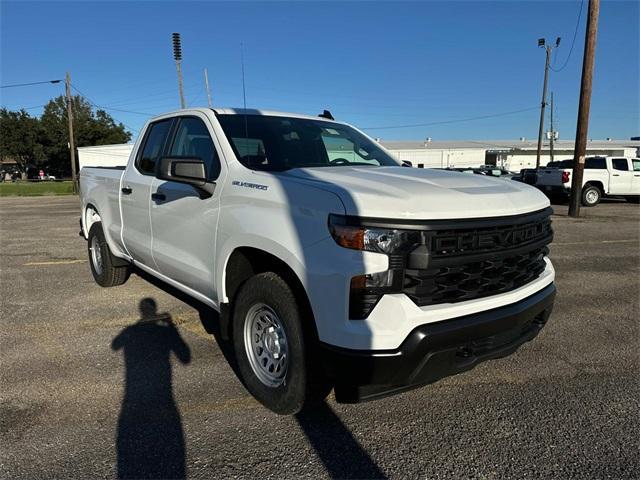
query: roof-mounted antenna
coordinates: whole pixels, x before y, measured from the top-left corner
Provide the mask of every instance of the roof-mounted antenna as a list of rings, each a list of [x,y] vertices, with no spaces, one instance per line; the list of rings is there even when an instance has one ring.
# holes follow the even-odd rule
[[[240,45],[241,47],[241,64],[242,78],[243,100],[244,115],[245,137],[245,149],[247,148],[249,135],[248,134],[248,124],[246,106],[246,94],[245,79],[244,56],[244,46],[242,41]]]
[[[318,115],[319,117],[324,118],[331,120],[335,120],[330,111],[325,109],[322,113]]]
[[[243,99],[243,107],[246,111],[246,96],[245,77],[244,56],[244,47],[242,41],[240,45],[241,47],[241,63],[242,77]]]

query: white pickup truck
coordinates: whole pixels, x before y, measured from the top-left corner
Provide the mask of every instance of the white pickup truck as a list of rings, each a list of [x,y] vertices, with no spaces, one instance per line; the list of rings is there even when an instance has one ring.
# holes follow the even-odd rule
[[[484,360],[506,356],[537,335],[549,318],[555,295],[554,270],[547,256],[552,234],[548,199],[534,187],[482,176],[404,167],[361,131],[330,118],[252,110],[218,109],[188,109],[156,117],[146,124],[125,168],[84,167],[81,171],[82,231],[87,240],[91,270],[97,283],[105,287],[123,284],[134,267],[151,275],[218,311],[222,337],[233,344],[240,377],[249,392],[276,413],[290,414],[327,395],[332,387],[339,402],[357,402],[420,386],[469,369]]]
[[[628,201],[636,203],[640,202],[640,159],[633,159],[621,157],[586,157],[585,162],[585,167],[583,175],[582,198],[582,205],[589,207],[597,205],[604,196],[624,196]],[[572,160],[560,162],[559,168],[542,168],[538,170],[536,186],[546,193],[550,197],[567,197],[571,191],[573,169],[572,168]],[[568,168],[562,168],[565,162]]]

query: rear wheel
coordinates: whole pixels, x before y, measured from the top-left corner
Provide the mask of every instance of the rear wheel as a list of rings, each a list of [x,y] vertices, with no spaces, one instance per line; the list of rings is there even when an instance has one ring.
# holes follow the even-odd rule
[[[592,207],[597,205],[600,201],[602,196],[602,192],[599,188],[593,185],[588,185],[583,188],[582,194],[582,202],[585,207]]]
[[[277,273],[265,272],[248,279],[237,293],[234,303],[232,324],[234,350],[241,378],[248,391],[259,401],[268,408],[278,414],[295,414],[308,404],[325,398],[328,393],[324,380],[310,365],[311,349],[303,328],[302,310],[290,286]]]
[[[116,258],[111,252],[104,236],[101,222],[94,222],[90,228],[88,238],[88,253],[91,270],[95,281],[102,287],[110,287],[120,285],[126,282],[129,276],[130,268],[128,264],[123,264],[123,260]]]

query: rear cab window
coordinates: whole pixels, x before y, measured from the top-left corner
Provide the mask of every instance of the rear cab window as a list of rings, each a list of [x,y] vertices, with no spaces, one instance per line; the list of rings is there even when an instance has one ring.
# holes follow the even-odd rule
[[[607,168],[606,163],[606,159],[603,157],[590,157],[585,160],[585,168],[590,169],[605,169]]]
[[[634,159],[632,160],[633,166],[633,171],[640,171],[640,159]]]

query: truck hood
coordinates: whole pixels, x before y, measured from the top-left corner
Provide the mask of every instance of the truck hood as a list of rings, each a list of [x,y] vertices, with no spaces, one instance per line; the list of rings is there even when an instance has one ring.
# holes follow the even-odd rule
[[[400,219],[435,219],[474,218],[515,215],[540,210],[550,205],[548,200],[538,189],[513,181],[474,174],[428,169],[389,167],[342,167],[303,168],[286,171],[284,175],[337,194],[343,202],[347,215]]]

